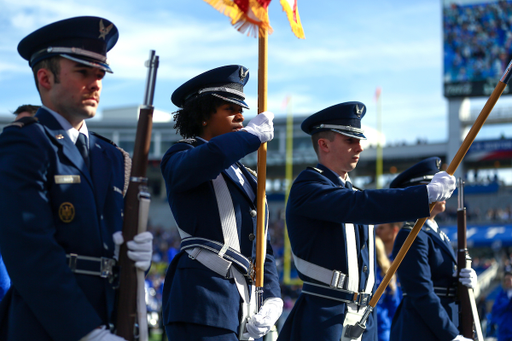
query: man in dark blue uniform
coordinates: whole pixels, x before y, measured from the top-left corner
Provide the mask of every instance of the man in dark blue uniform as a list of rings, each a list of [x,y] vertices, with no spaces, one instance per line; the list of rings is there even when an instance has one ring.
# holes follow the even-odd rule
[[[124,201],[131,161],[126,153],[104,138],[88,131],[85,121],[96,113],[105,72],[111,72],[105,55],[118,40],[118,29],[108,20],[95,17],[75,17],[45,26],[25,37],[18,46],[19,55],[29,61],[43,105],[34,117],[21,118],[5,128],[0,138],[0,213],[2,220],[0,231],[0,249],[13,284],[0,304],[0,340],[92,340],[115,341],[123,339],[112,334],[109,329],[115,309],[115,245],[112,234],[122,229]],[[128,249],[135,250],[134,258],[140,260],[139,267],[147,270],[151,255],[151,233],[136,236],[137,241],[128,243]]]
[[[366,106],[359,102],[347,102],[332,106],[310,116],[302,124],[301,129],[310,135],[320,163],[301,172],[292,185],[287,206],[286,218],[288,231],[295,263],[300,277],[304,282],[302,291],[280,333],[279,340],[308,340],[339,341],[342,337],[344,326],[353,325],[360,320],[371,298],[375,285],[375,257],[373,224],[420,218],[429,215],[429,203],[450,197],[455,187],[455,179],[444,172],[437,174],[433,185],[404,189],[359,191],[352,186],[348,173],[356,167],[362,148],[359,142],[365,138],[360,122],[366,111]],[[375,314],[371,313],[361,340],[377,340],[377,328]]]
[[[456,257],[448,237],[439,228],[434,219],[436,215],[444,211],[446,203],[444,200],[438,200],[427,220],[415,239],[397,271],[403,291],[403,298],[396,312],[392,322],[390,340],[407,341],[411,340],[420,341],[457,341],[470,340],[459,335],[458,322],[459,309],[456,303],[457,274]],[[440,169],[441,159],[437,157],[431,157],[420,162],[401,173],[391,183],[389,188],[413,188],[423,186],[430,183],[434,176]],[[393,258],[397,255],[405,240],[414,226],[414,222],[406,222],[396,237],[393,252]],[[469,287],[474,287],[476,283],[476,272],[472,269],[461,269],[461,283]]]
[[[251,294],[254,287],[251,277],[251,262],[256,254],[255,240],[257,215],[261,213],[256,211],[256,176],[238,161],[248,154],[256,151],[263,142],[273,139],[273,114],[269,112],[260,113],[244,127],[243,108],[248,108],[243,89],[249,78],[249,70],[240,65],[228,65],[211,70],[199,75],[180,86],[172,95],[172,102],[181,109],[175,115],[177,131],[186,139],[177,143],[168,150],[162,159],[161,168],[166,185],[169,204],[178,225],[182,240],[181,250],[174,258],[167,272],[163,293],[163,316],[167,334],[170,341],[195,340],[227,341],[257,339],[266,334],[281,315],[283,303],[281,299],[277,271],[270,241],[266,242],[266,255],[264,267],[264,280],[263,305],[257,313],[249,306],[255,301]]]

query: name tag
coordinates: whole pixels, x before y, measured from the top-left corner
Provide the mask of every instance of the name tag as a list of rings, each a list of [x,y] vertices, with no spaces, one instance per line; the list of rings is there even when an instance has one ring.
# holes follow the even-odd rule
[[[81,183],[81,180],[80,175],[55,175],[54,178],[56,184],[66,184]]]

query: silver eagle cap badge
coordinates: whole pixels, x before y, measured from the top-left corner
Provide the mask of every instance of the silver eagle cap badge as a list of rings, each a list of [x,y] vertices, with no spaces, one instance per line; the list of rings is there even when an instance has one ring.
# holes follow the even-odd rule
[[[246,78],[249,71],[249,70],[243,67],[241,67],[240,70],[240,80],[242,81]]]
[[[107,27],[105,28],[102,18],[99,23],[99,30],[100,34],[98,38],[98,39],[101,38],[105,40],[106,38],[106,37],[113,27],[113,24],[111,24]]]
[[[356,103],[355,108],[357,117],[359,117],[362,115],[364,108],[364,104],[360,110],[358,106]]]

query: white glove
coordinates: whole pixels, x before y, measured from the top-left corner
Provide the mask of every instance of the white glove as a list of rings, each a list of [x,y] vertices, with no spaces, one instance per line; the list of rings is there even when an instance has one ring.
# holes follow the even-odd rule
[[[257,115],[252,119],[251,119],[247,125],[243,130],[258,137],[261,143],[264,143],[272,140],[274,136],[274,128],[273,124],[274,114],[268,110]]]
[[[270,330],[275,324],[281,315],[283,308],[283,299],[275,297],[266,299],[262,306],[256,315],[252,316],[246,324],[247,332],[242,336],[247,337],[251,337],[257,339],[262,337],[267,334]]]
[[[435,174],[431,182],[427,184],[427,188],[429,203],[443,201],[451,197],[452,194],[456,187],[456,179],[454,176],[450,175],[444,171]]]
[[[108,330],[106,330],[106,326],[101,326],[101,328],[94,329],[94,330],[79,340],[80,341],[126,341],[125,339],[120,337],[113,334]]]
[[[457,335],[452,341],[473,341],[473,339],[470,339],[465,337],[461,335]]]
[[[475,270],[471,268],[462,268],[460,271],[459,283],[460,282],[464,285],[469,288],[475,289],[475,288],[477,284],[477,276]]]
[[[127,254],[130,259],[135,262],[135,266],[139,269],[144,271],[148,270],[151,264],[153,247],[153,236],[150,232],[146,231],[136,235],[132,241],[127,242],[128,253]],[[119,253],[119,249],[120,245],[125,241],[120,231],[113,234],[113,239],[116,246],[114,253],[114,258],[118,259]]]

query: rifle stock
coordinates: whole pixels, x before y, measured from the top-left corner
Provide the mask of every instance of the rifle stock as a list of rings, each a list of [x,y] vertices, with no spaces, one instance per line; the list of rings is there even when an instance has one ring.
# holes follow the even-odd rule
[[[123,229],[122,233],[125,242],[121,245],[119,256],[120,277],[119,282],[116,331],[118,335],[129,341],[133,341],[138,336],[137,281],[137,270],[133,261],[128,258],[126,242],[132,240],[138,234],[145,231],[147,225],[142,221],[140,211],[141,201],[149,199],[146,174],[151,138],[153,113],[154,109],[152,104],[158,64],[158,56],[154,56],[156,51],[150,50],[150,60],[146,63],[149,68],[144,103],[139,109],[139,115],[136,134],[129,185],[125,199]]]
[[[469,268],[471,265],[471,259],[467,250],[466,227],[466,209],[464,205],[464,201],[463,188],[464,184],[463,180],[459,178],[458,181],[458,199],[457,222],[457,257],[458,277],[460,277],[460,270],[463,268]],[[474,339],[474,319],[472,313],[469,292],[469,288],[463,285],[459,281],[458,286],[458,293],[460,304],[460,317],[459,330],[462,335],[467,338]]]

